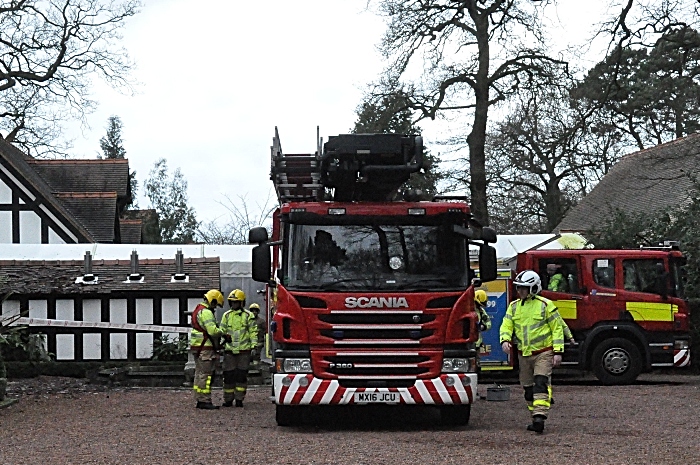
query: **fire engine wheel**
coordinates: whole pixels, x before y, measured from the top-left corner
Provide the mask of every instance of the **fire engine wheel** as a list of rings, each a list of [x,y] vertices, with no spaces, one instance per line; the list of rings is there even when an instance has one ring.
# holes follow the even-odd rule
[[[642,370],[641,354],[635,344],[628,340],[623,338],[613,338],[602,341],[593,351],[592,360],[592,369],[597,378],[604,384],[609,385],[617,385],[628,384],[634,382]]]
[[[441,423],[444,425],[466,425],[469,423],[471,407],[471,403],[466,405],[448,405],[440,407],[440,411]]]
[[[295,425],[299,423],[301,419],[302,407],[296,406],[280,405],[276,405],[276,421],[279,426],[291,426]]]

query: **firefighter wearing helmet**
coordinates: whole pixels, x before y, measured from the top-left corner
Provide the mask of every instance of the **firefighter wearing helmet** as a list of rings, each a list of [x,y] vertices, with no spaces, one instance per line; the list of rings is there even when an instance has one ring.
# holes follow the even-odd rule
[[[265,335],[267,331],[266,320],[260,317],[260,307],[258,303],[254,303],[249,306],[249,311],[255,316],[255,320],[258,332],[257,335],[257,341],[256,348],[252,354],[252,358],[254,362],[259,362],[261,358],[263,349],[264,347]]]
[[[479,318],[479,336],[476,345],[479,352],[482,350],[482,332],[487,331],[491,328],[491,321],[486,311],[486,307],[488,300],[486,292],[480,289],[475,292],[474,298],[476,311]]]
[[[512,350],[513,335],[518,348],[519,376],[528,408],[532,415],[532,423],[527,426],[527,430],[542,434],[545,424],[551,403],[551,390],[550,381],[552,368],[560,365],[564,348],[564,332],[561,318],[555,305],[549,300],[538,295],[542,288],[540,276],[534,271],[526,270],[517,275],[514,282],[518,298],[509,305],[500,328],[500,339],[503,351],[509,355]]]
[[[219,290],[211,289],[204,296],[204,301],[197,305],[191,316],[192,326],[190,341],[190,346],[195,362],[195,371],[193,385],[197,409],[218,409],[219,407],[212,404],[211,391],[211,385],[216,363],[218,359],[219,340],[224,334],[221,328],[217,326],[214,312],[217,306],[223,307],[224,299],[222,294]]]
[[[221,329],[229,337],[224,347],[223,371],[224,383],[224,407],[232,407],[235,400],[235,407],[243,407],[243,402],[247,389],[247,380],[251,357],[251,353],[257,344],[258,332],[254,314],[245,309],[246,295],[241,289],[235,289],[228,295],[229,310],[224,313],[221,322]]]

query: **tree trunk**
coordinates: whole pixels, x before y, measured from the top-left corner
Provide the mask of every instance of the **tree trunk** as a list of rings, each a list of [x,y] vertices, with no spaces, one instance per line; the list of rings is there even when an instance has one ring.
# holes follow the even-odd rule
[[[489,65],[490,55],[488,29],[489,17],[485,15],[475,19],[477,41],[479,52],[479,67],[474,88],[475,96],[475,110],[472,130],[467,139],[469,148],[470,166],[470,182],[471,210],[474,218],[484,225],[489,225],[489,219],[487,197],[487,182],[485,168],[485,146],[489,101]]]

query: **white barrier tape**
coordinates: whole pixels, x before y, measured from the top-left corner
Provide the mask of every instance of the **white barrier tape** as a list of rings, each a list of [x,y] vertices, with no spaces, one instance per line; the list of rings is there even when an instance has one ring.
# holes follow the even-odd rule
[[[147,325],[124,323],[96,322],[91,322],[47,319],[31,318],[22,317],[15,321],[14,325],[24,325],[46,327],[63,327],[84,328],[107,329],[117,329],[137,331],[157,332],[180,333],[187,334],[191,331],[189,327],[182,327],[155,325]]]

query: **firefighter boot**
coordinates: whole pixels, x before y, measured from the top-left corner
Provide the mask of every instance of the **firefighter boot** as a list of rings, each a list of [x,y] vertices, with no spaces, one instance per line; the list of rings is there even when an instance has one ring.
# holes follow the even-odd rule
[[[235,400],[235,407],[243,407],[243,400]]]
[[[214,405],[210,402],[203,402],[199,401],[201,402],[197,402],[196,408],[201,409],[209,409],[207,410],[215,409],[219,409],[219,406],[216,406]]]
[[[543,434],[545,424],[544,422],[546,417],[542,415],[534,415],[531,424],[527,426],[527,431],[533,431],[539,434]]]
[[[233,405],[233,401],[227,401],[222,404],[222,407],[232,407]]]

